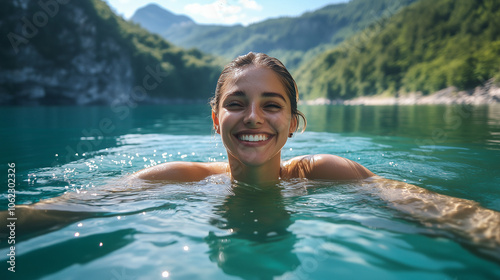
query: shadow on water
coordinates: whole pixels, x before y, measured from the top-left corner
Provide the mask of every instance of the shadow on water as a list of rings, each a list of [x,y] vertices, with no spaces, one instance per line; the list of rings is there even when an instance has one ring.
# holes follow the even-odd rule
[[[301,263],[293,250],[298,238],[287,229],[292,223],[289,212],[285,208],[281,187],[277,185],[263,189],[254,186],[242,184],[233,184],[232,194],[228,195],[222,204],[215,207],[216,218],[211,219],[210,223],[221,229],[227,230],[229,234],[222,236],[217,236],[212,232],[204,239],[210,248],[209,255],[210,260],[216,263],[226,274],[239,276],[244,279],[270,279],[296,269]]]
[[[59,242],[30,252],[16,258],[16,275],[17,279],[38,279],[44,276],[50,275],[67,268],[78,264],[82,265],[96,260],[114,252],[115,251],[126,246],[134,241],[133,235],[136,233],[136,229],[123,229],[121,230],[99,234],[94,234],[89,236],[71,239],[63,242]],[[107,246],[98,246],[104,242]],[[88,248],[95,248],[93,250]]]

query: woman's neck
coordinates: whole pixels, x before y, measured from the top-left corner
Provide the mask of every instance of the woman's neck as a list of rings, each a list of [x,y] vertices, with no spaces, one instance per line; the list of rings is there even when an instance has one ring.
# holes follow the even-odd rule
[[[280,177],[281,163],[281,158],[279,153],[271,159],[266,163],[262,165],[258,166],[250,166],[246,165],[240,161],[228,154],[229,168],[230,168],[231,176],[234,180],[250,184],[255,184],[259,185],[272,183],[273,184],[279,181]]]

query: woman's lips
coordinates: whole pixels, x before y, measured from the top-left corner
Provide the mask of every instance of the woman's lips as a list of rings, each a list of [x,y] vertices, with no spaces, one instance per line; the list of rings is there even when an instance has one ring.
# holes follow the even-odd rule
[[[274,135],[265,133],[239,133],[234,135],[236,139],[238,139],[241,144],[256,146],[267,143]]]
[[[268,139],[269,137],[269,135],[265,134],[239,134],[238,137],[239,140],[251,142],[255,142],[264,141]]]

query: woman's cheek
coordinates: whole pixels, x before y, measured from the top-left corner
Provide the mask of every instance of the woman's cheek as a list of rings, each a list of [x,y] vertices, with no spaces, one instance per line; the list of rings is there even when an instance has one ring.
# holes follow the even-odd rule
[[[276,125],[276,126],[280,132],[286,133],[288,135],[289,130],[291,123],[291,118],[287,118],[287,119],[280,118],[280,119],[275,121]]]

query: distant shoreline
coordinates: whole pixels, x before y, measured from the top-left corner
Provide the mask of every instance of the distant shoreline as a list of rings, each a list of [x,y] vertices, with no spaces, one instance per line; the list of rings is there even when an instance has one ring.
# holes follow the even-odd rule
[[[474,90],[465,91],[461,91],[454,87],[450,87],[439,91],[433,94],[424,96],[421,92],[412,93],[402,96],[395,97],[375,96],[365,96],[347,100],[343,100],[339,99],[335,100],[331,100],[324,98],[320,98],[313,100],[300,101],[300,104],[311,105],[367,105],[371,106],[384,105],[451,105],[455,104],[472,105],[477,105],[496,104],[500,103],[500,88],[492,83],[488,83],[484,86],[475,88]]]
[[[420,92],[406,94],[397,97],[383,96],[364,96],[346,100],[339,99],[331,100],[324,98],[320,98],[313,100],[300,100],[299,105],[350,105],[354,106],[361,105],[372,106],[405,105],[452,105],[456,104],[469,105],[477,105],[500,104],[500,87],[490,82],[485,85],[468,91],[461,91],[454,87],[447,88],[430,95],[424,95]],[[209,104],[209,99],[200,98],[196,99],[170,98],[152,97],[148,97],[140,102],[136,102],[128,103],[124,102],[120,103],[109,103],[105,101],[85,104],[51,104],[46,102],[43,104],[38,100],[29,100],[32,101],[19,104],[0,103],[0,107],[21,106],[99,106],[125,107],[128,106],[132,108],[138,105],[177,105],[200,104]]]

